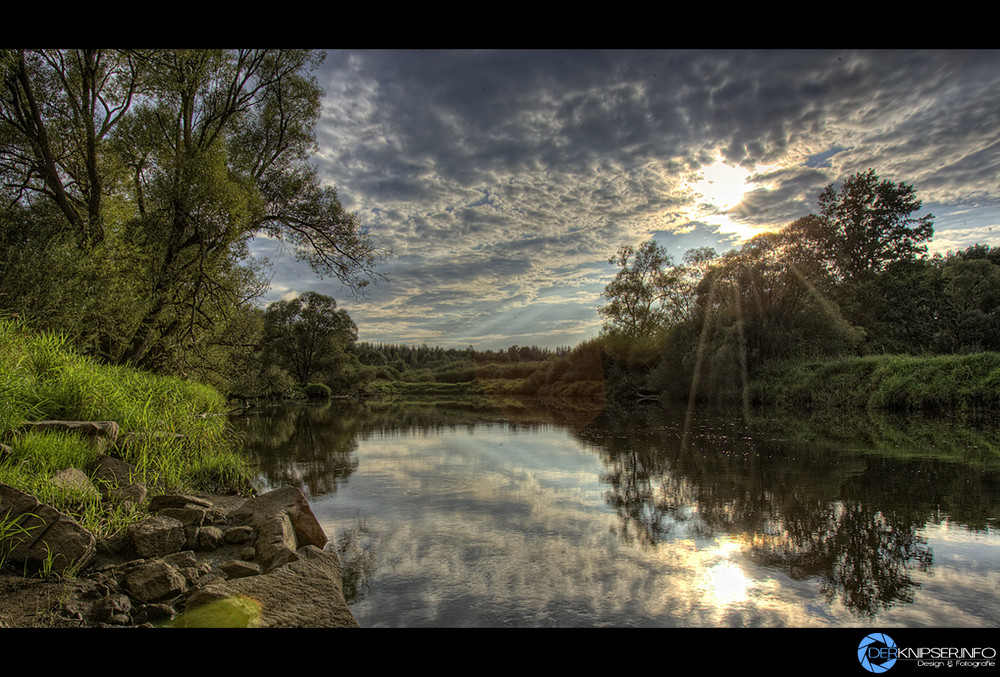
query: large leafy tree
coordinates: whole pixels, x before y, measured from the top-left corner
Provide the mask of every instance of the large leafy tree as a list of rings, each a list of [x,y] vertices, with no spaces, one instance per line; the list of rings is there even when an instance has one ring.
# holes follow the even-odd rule
[[[345,359],[346,350],[358,339],[356,325],[345,310],[337,308],[336,302],[333,298],[314,292],[307,292],[293,299],[271,303],[264,314],[264,331],[263,354],[265,363],[278,365],[287,370],[301,386],[305,386],[320,374],[330,375]]]
[[[110,361],[158,369],[179,369],[218,361],[213,349],[232,335],[228,327],[247,325],[241,316],[266,287],[266,271],[249,259],[249,243],[261,234],[283,241],[321,276],[333,276],[359,294],[376,277],[383,254],[356,215],[345,210],[334,187],[323,185],[309,159],[316,148],[314,128],[319,116],[322,92],[313,73],[323,55],[309,50],[23,50],[0,52],[0,170],[8,211],[1,217],[4,239],[21,247],[17,257],[0,253],[23,270],[61,262],[85,269],[92,283],[78,301],[105,299],[96,309],[120,318],[116,323],[85,322],[91,351]],[[27,291],[12,284],[0,292],[0,304],[13,303]],[[22,304],[17,310],[53,318],[49,309],[29,309]],[[118,279],[94,273],[107,267]],[[66,289],[76,279],[66,271]]]
[[[605,320],[604,332],[609,335],[620,336],[632,341],[653,338],[661,331],[688,319],[693,309],[697,285],[706,267],[716,255],[710,246],[685,252],[683,265],[675,265],[667,250],[652,239],[637,247],[623,246],[608,262],[619,266],[619,271],[601,294],[609,301],[597,311]]]
[[[873,169],[849,176],[838,190],[831,184],[819,195],[818,202],[820,213],[813,232],[820,250],[840,280],[861,283],[868,282],[893,262],[913,258],[927,251],[926,243],[933,235],[933,215],[929,214],[916,218],[912,215],[921,208],[922,203],[911,185],[880,180]]]
[[[875,314],[879,283],[877,279],[892,267],[896,269],[925,255],[928,242],[933,234],[933,214],[915,217],[922,204],[912,185],[880,179],[873,169],[847,177],[839,188],[831,183],[818,197],[819,214],[811,214],[795,223],[795,229],[802,242],[813,249],[824,263],[830,279],[835,286],[837,300],[849,320],[867,331],[873,331],[878,320]]]

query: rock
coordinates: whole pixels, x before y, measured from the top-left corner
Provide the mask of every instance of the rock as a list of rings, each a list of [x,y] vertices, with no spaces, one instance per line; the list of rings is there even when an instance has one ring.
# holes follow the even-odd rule
[[[198,567],[198,560],[193,551],[186,550],[169,554],[162,559],[176,568],[193,567]]]
[[[202,628],[251,628],[260,626],[261,606],[259,602],[250,598],[230,595],[223,589],[216,590],[214,585],[197,592],[189,602],[186,610],[167,624],[171,627]]]
[[[165,508],[154,512],[159,515],[171,517],[180,521],[183,525],[199,527],[205,522],[207,511],[203,508]]]
[[[303,492],[296,487],[282,487],[246,501],[231,515],[235,521],[251,516],[251,522],[268,522],[273,515],[286,514],[290,519],[300,546],[313,545],[322,549],[327,541],[326,535],[313,513]]]
[[[101,454],[91,470],[91,474],[97,481],[119,486],[131,484],[134,476],[136,472],[136,468],[131,464],[116,458]]]
[[[286,488],[246,501],[239,497],[213,496],[211,501],[199,497],[179,495],[154,497],[152,505],[167,513],[152,516],[132,526],[125,533],[100,542],[98,563],[43,597],[31,594],[31,582],[41,585],[50,579],[17,579],[0,587],[0,627],[30,627],[45,623],[67,627],[160,626],[201,627],[358,627],[344,599],[342,577],[338,556],[302,541],[326,542],[326,537],[299,489]],[[36,527],[55,537],[61,527],[55,509],[41,505],[31,496],[0,484],[0,508],[39,515]],[[238,511],[243,522],[225,528],[213,525],[185,526],[171,510],[201,510],[207,522],[223,525]],[[27,558],[36,544],[27,538],[22,542],[4,542],[0,555],[11,553]],[[142,559],[122,560],[137,555]]]
[[[212,526],[198,528],[197,537],[197,544],[199,549],[205,551],[215,551],[223,542],[223,532],[220,528]]]
[[[101,496],[91,480],[82,470],[75,468],[68,468],[58,472],[52,476],[51,480],[54,485],[60,489],[74,495],[81,501],[95,501],[100,500]]]
[[[240,560],[231,560],[220,565],[220,569],[226,574],[227,579],[232,579],[241,578],[247,576],[252,576],[261,574],[261,567],[253,563]]]
[[[324,551],[314,546],[306,546],[299,551],[297,560],[266,574],[242,578],[208,586],[190,598],[181,620],[185,627],[257,627],[308,628],[359,627],[344,600],[339,562],[335,553]]]
[[[41,504],[31,495],[4,484],[0,484],[0,512],[11,525],[6,531],[6,537],[0,544],[0,554],[10,561],[35,570],[47,569],[60,574],[74,568],[79,569],[85,567],[96,553],[96,538],[73,519],[50,506]]]
[[[145,501],[148,491],[145,483],[138,482],[129,485],[117,487],[109,487],[101,494],[105,500],[113,505],[125,506],[132,505],[139,506]]]
[[[111,456],[101,455],[91,470],[91,475],[96,483],[103,499],[114,505],[126,506],[130,505],[139,505],[147,498],[147,488],[144,482],[133,480],[136,475],[136,468],[131,464]]]
[[[247,522],[258,531],[255,560],[260,563],[265,572],[297,559],[297,549],[310,544],[320,549],[327,543],[327,536],[316,519],[302,491],[293,487],[283,487],[246,501],[230,515],[235,522]]]
[[[115,624],[123,624],[119,621],[115,621],[109,620],[114,617],[123,615],[128,619],[132,608],[131,600],[127,595],[120,593],[114,593],[101,598],[92,606],[90,611],[93,618],[99,622],[107,622]]]
[[[143,622],[149,621],[156,622],[166,621],[172,618],[174,614],[174,610],[170,605],[161,603],[155,603],[141,605],[135,618],[136,621]]]
[[[187,582],[183,575],[172,565],[161,559],[154,559],[134,567],[125,577],[125,586],[129,593],[143,602],[156,602],[175,597],[181,594],[187,590]]]
[[[296,534],[289,515],[281,514],[272,517],[269,522],[258,524],[258,536],[255,546],[255,559],[260,562],[266,572],[298,559]]]
[[[214,507],[211,501],[196,496],[180,494],[163,494],[151,498],[149,506],[150,512],[157,512],[167,509],[201,508],[206,510]]]
[[[226,543],[235,544],[239,544],[248,542],[252,540],[253,530],[250,526],[236,526],[225,530],[224,535],[224,539]]]
[[[184,526],[181,522],[171,517],[153,516],[131,526],[128,531],[132,545],[140,557],[157,557],[165,555],[181,550],[186,542]]]

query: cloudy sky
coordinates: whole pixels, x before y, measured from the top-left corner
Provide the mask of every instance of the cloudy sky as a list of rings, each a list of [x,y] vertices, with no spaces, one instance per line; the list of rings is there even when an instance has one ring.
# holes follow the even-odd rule
[[[391,278],[357,301],[334,281],[320,280],[267,240],[258,240],[254,251],[275,263],[270,301],[312,290],[333,296],[358,324],[360,341],[504,349],[510,345],[571,346],[600,332],[600,293],[616,272],[608,260],[619,247],[655,238],[679,261],[687,249],[710,244],[721,254],[759,231],[779,228],[813,211],[822,188],[871,167],[883,178],[912,184],[936,223],[931,250],[944,252],[976,243],[1000,245],[1000,51],[444,51],[330,51],[318,77],[326,92],[316,162],[324,178],[394,254],[386,266]]]

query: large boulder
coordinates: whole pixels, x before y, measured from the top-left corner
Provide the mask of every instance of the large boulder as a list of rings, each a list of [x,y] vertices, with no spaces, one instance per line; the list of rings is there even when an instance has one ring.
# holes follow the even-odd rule
[[[251,525],[258,533],[256,544],[256,560],[266,572],[299,558],[298,549],[310,545],[322,549],[327,541],[327,536],[313,513],[303,492],[296,487],[282,487],[245,501],[231,516],[234,522]]]
[[[39,503],[36,498],[11,486],[0,483],[0,559],[16,563],[32,570],[48,570],[60,574],[72,569],[78,570],[86,566],[96,554],[96,539],[90,532],[81,526],[71,517],[50,506]]]

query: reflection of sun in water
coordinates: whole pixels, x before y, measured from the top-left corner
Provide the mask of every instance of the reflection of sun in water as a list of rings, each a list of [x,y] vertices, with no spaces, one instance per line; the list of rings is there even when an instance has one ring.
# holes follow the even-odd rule
[[[719,543],[717,547],[706,552],[704,576],[704,586],[706,595],[715,605],[722,606],[741,602],[747,599],[750,582],[744,574],[740,566],[731,559],[732,555],[742,551],[742,545],[734,540],[724,539]]]
[[[742,167],[729,165],[717,158],[714,164],[703,168],[699,173],[699,180],[686,183],[686,188],[696,194],[697,205],[690,210],[688,216],[693,220],[698,220],[717,226],[722,233],[737,235],[741,239],[748,239],[760,231],[734,220],[727,212],[738,205],[747,193],[759,187],[757,183],[749,180],[756,174],[771,168],[759,165],[753,171]]]

